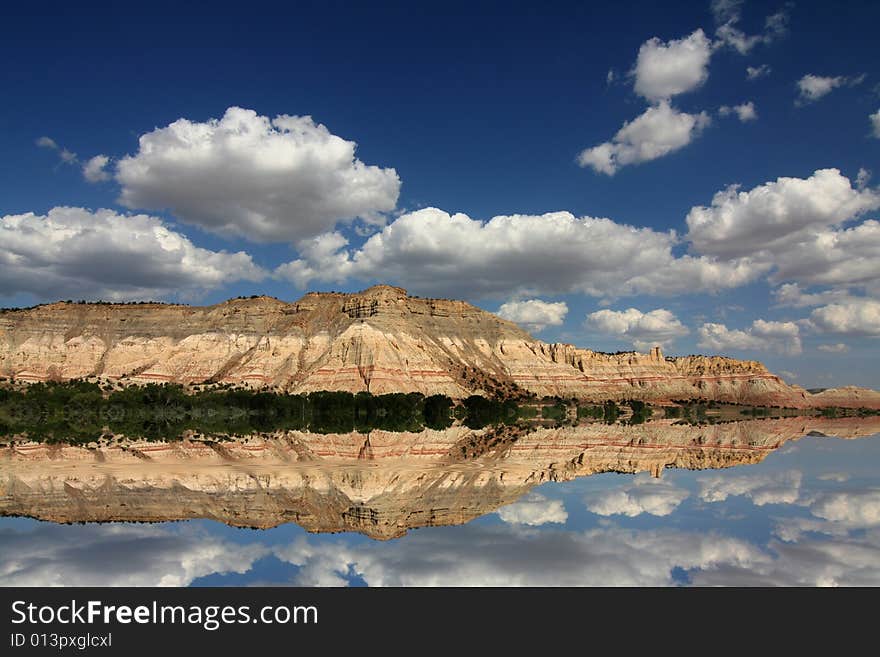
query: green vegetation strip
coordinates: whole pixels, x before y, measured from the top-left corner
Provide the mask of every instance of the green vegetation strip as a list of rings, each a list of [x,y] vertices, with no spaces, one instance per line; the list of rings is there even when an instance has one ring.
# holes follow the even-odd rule
[[[133,386],[110,392],[95,383],[80,381],[57,383],[37,383],[20,389],[0,387],[0,435],[10,441],[15,436],[38,442],[84,444],[112,436],[159,441],[180,439],[185,433],[216,437],[239,436],[288,430],[300,430],[321,433],[367,432],[376,429],[397,432],[448,428],[457,421],[470,428],[522,423],[547,426],[573,425],[582,422],[601,422],[607,424],[641,424],[651,419],[655,409],[641,401],[578,406],[575,401],[552,398],[521,405],[512,400],[496,400],[474,395],[457,403],[447,396],[395,393],[376,396],[370,393],[324,392],[296,395],[223,387],[192,391],[175,384],[152,384]],[[663,407],[662,417],[684,424],[710,424],[722,420],[714,415],[718,407],[714,402],[681,402],[677,405]],[[780,410],[754,407],[734,410],[742,416],[760,418],[778,414]],[[873,414],[877,411],[830,408],[820,412],[827,417]]]

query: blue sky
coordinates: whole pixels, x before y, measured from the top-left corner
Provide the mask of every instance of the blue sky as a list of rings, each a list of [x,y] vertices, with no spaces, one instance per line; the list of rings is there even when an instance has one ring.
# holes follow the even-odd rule
[[[719,353],[762,360],[790,381],[811,387],[851,383],[879,387],[880,269],[880,94],[875,41],[880,9],[876,3],[727,3],[652,3],[559,3],[521,7],[505,3],[450,3],[416,11],[407,3],[262,4],[198,11],[156,2],[138,9],[117,5],[30,5],[4,18],[0,102],[0,305],[13,306],[64,298],[165,299],[209,304],[239,294],[265,293],[292,301],[308,290],[359,290],[377,281],[401,285],[414,294],[464,298],[521,322],[543,339],[611,351],[662,344],[668,353]]]

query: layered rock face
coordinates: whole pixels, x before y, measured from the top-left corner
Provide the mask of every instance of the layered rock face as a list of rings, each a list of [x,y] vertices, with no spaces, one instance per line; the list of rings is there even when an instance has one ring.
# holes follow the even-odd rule
[[[649,353],[603,354],[565,344],[549,344],[537,340],[514,324],[464,302],[410,297],[400,287],[376,286],[357,294],[309,293],[293,304],[266,297],[232,300],[210,307],[155,304],[124,305],[59,303],[0,313],[0,375],[22,381],[62,380],[94,376],[126,384],[150,382],[229,383],[294,392],[329,390],[445,394],[457,399],[472,394],[494,394],[521,391],[599,401],[610,399],[711,399],[728,402],[799,407],[821,406],[803,389],[787,384],[758,362],[699,356],[666,359],[657,347]],[[834,396],[834,405],[880,407],[880,395],[842,393]]]
[[[790,440],[796,440],[811,432],[853,438],[880,433],[879,418],[783,418],[698,427],[672,425],[668,420],[633,426],[594,425],[531,431],[510,444],[494,448],[493,431],[456,427],[443,431],[326,435],[286,432],[228,442],[132,443],[122,446],[92,448],[22,444],[0,449],[0,515],[20,515],[61,522],[101,521],[156,521],[207,518],[238,526],[266,528],[292,521],[313,532],[357,531],[378,539],[395,538],[416,527],[461,524],[513,502],[539,483],[568,480],[600,472],[650,472],[656,476],[665,468],[708,469],[756,463]],[[476,459],[462,456],[461,444],[484,441],[487,446]]]

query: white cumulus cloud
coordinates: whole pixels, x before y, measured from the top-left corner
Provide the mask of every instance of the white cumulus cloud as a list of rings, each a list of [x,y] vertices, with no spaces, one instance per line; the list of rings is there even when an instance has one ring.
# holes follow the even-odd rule
[[[700,478],[701,489],[699,495],[703,501],[712,503],[724,501],[730,496],[747,496],[755,505],[762,506],[768,504],[793,504],[799,500],[802,477],[802,473],[795,470],[769,475],[713,475]]]
[[[794,355],[801,353],[802,349],[800,335],[800,327],[795,322],[779,322],[756,319],[747,330],[730,329],[723,324],[717,323],[705,323],[698,329],[699,341],[699,346],[716,352],[730,350],[769,350]]]
[[[659,101],[694,89],[702,85],[708,77],[708,65],[712,52],[711,43],[701,28],[681,39],[664,42],[655,36],[640,47],[633,73],[635,77],[634,91],[650,101]]]
[[[880,269],[876,266],[880,253],[880,221],[868,220],[860,224],[843,230],[829,229],[805,231],[787,244],[779,243],[772,248],[751,256],[757,261],[773,262],[775,270],[769,278],[773,284],[789,279],[808,285],[820,285],[835,286],[832,290],[826,291],[829,298],[850,286],[862,287],[875,293],[880,289]]]
[[[331,233],[298,243],[300,258],[276,268],[276,275],[303,287],[316,280],[336,283],[351,279],[394,282],[419,294],[460,297],[465,289],[471,298],[502,297],[533,297],[547,294],[580,293],[600,297],[618,297],[637,293],[667,294],[734,287],[756,278],[764,270],[754,267],[749,258],[720,262],[711,257],[675,256],[671,251],[677,240],[676,234],[619,224],[607,218],[577,217],[565,211],[538,215],[499,215],[485,222],[431,207],[402,215],[369,238],[359,249],[347,249],[347,241],[340,233]]]
[[[384,224],[382,214],[395,208],[401,183],[394,169],[366,165],[354,156],[356,144],[335,135],[310,117],[281,115],[272,119],[238,107],[230,107],[221,118],[200,122],[181,119],[141,136],[137,154],[120,159],[115,177],[122,187],[120,202],[129,208],[168,209],[180,220],[219,234],[266,242],[295,241],[324,233],[340,222],[359,218],[371,224]]]
[[[823,76],[811,74],[807,74],[798,80],[797,84],[799,95],[797,102],[801,104],[815,102],[828,94],[836,88],[844,86],[854,86],[860,84],[864,79],[865,75],[853,76]]]
[[[844,335],[863,336],[880,336],[880,301],[866,298],[841,303],[835,303],[815,309],[810,316],[810,323],[821,332]]]
[[[506,523],[516,525],[538,526],[550,523],[565,523],[569,517],[562,501],[549,499],[542,495],[535,493],[531,493],[524,498],[512,504],[500,508],[496,513]]]
[[[0,284],[0,295],[31,293],[40,298],[54,300],[63,297],[113,300],[155,298],[167,294],[194,294],[237,280],[260,280],[266,275],[245,252],[213,251],[195,246],[185,235],[175,231],[158,218],[145,215],[121,215],[106,209],[91,211],[82,208],[56,207],[43,216],[32,213],[3,216],[0,220],[0,266],[4,272]]]
[[[874,113],[868,116],[871,123],[873,135],[876,138],[880,139],[880,108]]]
[[[797,283],[787,283],[782,285],[773,292],[776,302],[779,306],[800,307],[805,307],[823,305],[835,302],[846,301],[850,300],[850,293],[846,288],[826,290],[819,292],[804,292]]]
[[[793,237],[803,231],[836,225],[852,219],[869,210],[880,207],[880,195],[874,190],[853,188],[849,179],[842,175],[838,169],[818,170],[807,179],[785,177],[760,185],[749,191],[741,191],[736,184],[714,195],[711,207],[698,206],[691,209],[686,219],[689,230],[687,237],[699,253],[729,256],[742,256],[781,246],[786,247],[797,240]]]
[[[865,214],[880,207],[880,191],[868,186],[864,169],[856,177],[855,185],[837,169],[821,169],[806,178],[781,177],[744,192],[736,184],[716,194],[710,207],[696,206],[687,215],[688,232],[686,236],[692,252],[719,258],[749,258],[753,268],[764,268],[771,284],[782,286],[774,292],[780,305],[805,306],[845,301],[853,297],[851,288],[860,288],[871,297],[880,294],[880,269],[876,264],[880,258],[880,222],[872,218],[857,222]],[[810,291],[811,287],[825,287],[830,289]]]
[[[612,140],[582,151],[578,156],[578,163],[583,167],[590,167],[598,172],[613,176],[621,167],[657,159],[682,148],[698,137],[711,120],[707,113],[689,114],[675,109],[666,101],[662,101],[658,105],[650,107],[642,114],[630,122],[626,122]]]
[[[41,523],[28,530],[6,530],[3,535],[5,549],[0,557],[0,576],[5,586],[161,586],[187,586],[199,577],[232,572],[243,573],[251,569],[254,562],[269,553],[269,549],[262,545],[226,541],[206,533],[167,528],[162,525],[104,524],[81,526],[69,526]]]
[[[109,157],[105,155],[98,155],[89,159],[83,166],[83,175],[88,182],[99,182],[111,179],[111,176],[106,169],[110,161]]]
[[[689,492],[662,479],[654,479],[647,475],[636,476],[631,485],[589,494],[585,500],[588,510],[601,516],[622,515],[635,517],[644,513],[656,516],[668,516],[689,496]]]
[[[677,568],[713,571],[726,565],[746,569],[771,560],[760,548],[740,539],[722,536],[714,532],[685,532],[666,529],[633,531],[615,527],[591,529],[584,532],[561,531],[554,528],[535,529],[513,525],[490,527],[471,524],[453,532],[415,533],[403,540],[379,545],[374,543],[350,547],[341,543],[319,542],[311,538],[275,548],[275,554],[279,559],[301,566],[295,584],[342,583],[339,573],[356,572],[369,586],[656,586],[673,584],[672,571]]]
[[[810,499],[810,510],[813,515],[852,528],[862,528],[880,525],[880,490],[871,489],[823,492]]]
[[[594,312],[587,316],[587,324],[599,332],[623,338],[632,342],[637,349],[646,350],[656,345],[667,346],[677,338],[687,335],[689,331],[673,313],[663,308],[656,309],[645,313],[635,308],[630,308],[622,311],[616,311],[605,309]]]
[[[564,302],[547,302],[537,299],[510,301],[502,304],[496,314],[501,317],[519,324],[530,330],[539,331],[548,326],[557,326],[562,324],[568,312],[568,305]]]

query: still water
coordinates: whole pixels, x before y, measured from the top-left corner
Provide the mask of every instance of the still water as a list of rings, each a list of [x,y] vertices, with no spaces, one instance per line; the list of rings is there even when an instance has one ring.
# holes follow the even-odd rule
[[[462,435],[414,434],[405,441],[374,432],[367,437],[367,456],[363,437],[325,436],[286,441],[295,459],[278,452],[245,462],[229,449],[212,452],[212,459],[189,457],[82,464],[59,457],[4,459],[0,471],[3,515],[28,515],[75,524],[21,517],[0,517],[0,585],[164,585],[187,586],[260,585],[376,586],[445,585],[880,585],[880,434],[875,422],[851,418],[844,422],[751,421],[706,428],[666,426],[537,432],[476,456],[452,458],[437,445],[461,443]],[[159,522],[92,522],[131,517]]]

